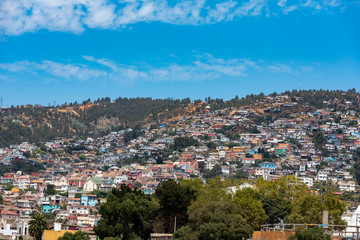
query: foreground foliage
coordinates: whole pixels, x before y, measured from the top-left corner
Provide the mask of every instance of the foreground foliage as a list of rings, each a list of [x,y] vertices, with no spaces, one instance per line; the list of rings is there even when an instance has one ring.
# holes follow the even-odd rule
[[[34,213],[36,214],[32,215],[32,219],[29,222],[29,234],[36,240],[41,240],[42,238],[43,231],[48,229],[48,224],[44,217],[44,215],[39,213]]]
[[[63,236],[58,238],[57,240],[90,240],[90,237],[83,232],[81,231],[77,231],[76,233],[66,232]]]
[[[345,203],[332,193],[330,188],[323,192],[315,192],[310,189],[298,179],[293,176],[286,176],[273,181],[266,181],[260,178],[250,184],[245,182],[240,185],[237,179],[236,183],[230,179],[223,181],[218,177],[211,179],[206,185],[200,179],[184,180],[180,183],[171,180],[162,182],[161,185],[151,197],[145,195],[138,189],[132,190],[124,185],[121,189],[115,189],[109,194],[107,203],[103,204],[100,209],[101,218],[94,230],[101,240],[108,238],[135,239],[147,239],[152,231],[173,233],[176,228],[174,239],[186,240],[197,239],[236,239],[247,238],[254,231],[259,229],[262,224],[291,223],[299,223],[320,224],[322,219],[322,211],[329,210],[329,224],[344,224],[341,216],[345,210]],[[176,216],[177,226],[174,226]]]
[[[108,197],[107,203],[101,205],[99,213],[101,214],[102,218],[94,228],[95,233],[100,239],[104,239],[106,237],[120,237],[124,239],[135,239],[139,238],[145,239],[149,238],[151,231],[151,225],[149,220],[153,211],[156,207],[156,206],[149,197],[144,195],[140,190],[132,190],[128,187],[123,185],[120,189],[113,189],[111,193]]]
[[[295,234],[289,237],[289,240],[331,240],[331,235],[326,233],[325,232],[323,228],[319,227],[314,227],[312,228],[305,229],[303,228],[297,229]]]

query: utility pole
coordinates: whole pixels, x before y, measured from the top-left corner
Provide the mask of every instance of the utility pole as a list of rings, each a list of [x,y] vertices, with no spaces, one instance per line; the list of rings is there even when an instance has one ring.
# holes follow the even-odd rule
[[[174,229],[174,234],[176,231],[176,222],[177,218],[175,214],[175,216]]]
[[[359,234],[358,221],[358,213],[356,213],[356,234],[357,232],[356,239],[358,240]]]

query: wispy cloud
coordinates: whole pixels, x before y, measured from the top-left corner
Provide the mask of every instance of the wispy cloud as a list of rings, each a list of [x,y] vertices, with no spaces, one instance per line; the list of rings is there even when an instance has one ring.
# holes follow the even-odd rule
[[[109,59],[101,58],[96,58],[92,56],[83,56],[84,62],[72,64],[66,63],[62,63],[46,60],[40,62],[20,61],[13,63],[0,63],[0,69],[5,77],[10,77],[14,79],[34,76],[45,81],[48,79],[55,79],[61,81],[106,81],[117,82],[124,85],[130,85],[136,82],[143,81],[149,82],[174,81],[178,82],[191,81],[201,81],[235,79],[244,80],[248,75],[252,75],[262,71],[271,74],[297,74],[300,72],[308,72],[313,69],[309,66],[299,66],[294,63],[267,63],[263,61],[255,61],[244,58],[229,59],[217,58],[210,54],[203,53],[194,55],[194,60],[186,64],[171,63],[161,67],[155,67],[148,64],[128,65],[117,63]]]
[[[77,33],[83,32],[86,28],[107,29],[120,29],[132,24],[140,22],[160,22],[172,24],[186,25],[209,24],[224,21],[230,21],[242,17],[263,15],[268,16],[283,13],[287,14],[292,11],[305,9],[320,10],[326,10],[330,8],[343,7],[354,0],[349,0],[341,2],[340,0],[300,0],[295,4],[293,3],[289,4],[287,0],[279,0],[275,3],[271,0],[248,0],[244,1],[236,0],[223,0],[215,4],[208,0],[187,0],[181,1],[159,0],[144,0],[140,1],[128,0],[34,0],[2,0],[0,3],[0,31],[7,35],[19,35],[26,32],[34,32],[42,29],[46,29],[50,31],[61,31]]]

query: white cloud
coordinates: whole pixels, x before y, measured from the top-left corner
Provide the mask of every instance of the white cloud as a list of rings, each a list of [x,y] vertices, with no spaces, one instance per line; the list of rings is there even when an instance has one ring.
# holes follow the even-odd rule
[[[87,28],[112,29],[120,29],[132,24],[140,22],[159,22],[184,25],[185,24],[193,25],[214,23],[222,21],[231,21],[237,18],[249,16],[258,16],[262,14],[266,16],[276,15],[281,12],[286,13],[299,9],[325,9],[337,7],[345,4],[338,0],[301,0],[297,3],[289,7],[286,0],[278,0],[277,4],[273,4],[271,0],[224,0],[220,1],[216,4],[211,4],[210,0],[187,0],[181,1],[159,0],[65,0],[0,0],[0,31],[7,35],[19,35],[26,32],[34,32],[42,29],[46,29],[50,31],[63,31],[77,33],[81,33]]]
[[[291,73],[293,72],[292,68],[289,65],[278,63],[274,65],[270,65],[266,67],[270,72],[279,73]]]
[[[289,6],[283,9],[284,14],[288,14],[288,13],[293,11],[299,8],[297,7],[299,6],[294,5],[290,5],[292,6]]]
[[[236,59],[228,59],[216,58],[210,54],[205,53],[194,55],[194,61],[185,64],[171,63],[161,67],[155,67],[147,64],[133,65],[128,65],[120,64],[108,59],[102,58],[96,58],[92,56],[83,56],[84,62],[72,64],[66,63],[62,63],[46,60],[40,62],[20,61],[13,63],[0,63],[0,68],[6,78],[21,79],[31,79],[31,76],[44,80],[49,79],[54,79],[58,81],[110,81],[117,82],[121,84],[130,84],[140,81],[154,82],[165,81],[175,81],[179,82],[190,81],[226,80],[227,79],[245,79],[248,75],[252,75],[260,72],[264,72],[275,74],[297,74],[312,71],[314,66],[299,66],[295,63],[269,63],[262,61],[255,61],[248,59],[234,58]]]
[[[279,0],[277,4],[279,5],[277,6],[284,7],[286,4],[287,0]]]

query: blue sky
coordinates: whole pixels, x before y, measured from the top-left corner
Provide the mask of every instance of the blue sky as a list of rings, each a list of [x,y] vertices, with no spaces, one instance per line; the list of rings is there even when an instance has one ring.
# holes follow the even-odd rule
[[[253,93],[281,91],[297,89],[300,80],[302,89],[360,89],[360,0],[354,0],[241,0],[235,1],[219,0],[215,1],[203,0],[192,1],[152,0],[139,1],[127,0],[1,0],[0,5],[0,94],[3,98],[4,106],[24,104],[57,104],[109,96],[113,98],[119,97],[190,98],[195,99],[208,97],[230,99],[236,95],[243,96]]]

